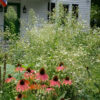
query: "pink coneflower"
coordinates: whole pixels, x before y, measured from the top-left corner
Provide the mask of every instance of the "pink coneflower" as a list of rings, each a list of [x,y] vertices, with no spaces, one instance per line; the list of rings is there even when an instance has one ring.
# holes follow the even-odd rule
[[[17,98],[15,99],[18,100],[22,100],[23,96],[22,94],[18,94]]]
[[[16,79],[9,74],[7,79],[4,81],[7,83],[9,83],[15,80]]]
[[[30,69],[31,68],[27,68],[26,72],[24,73],[24,77],[27,79],[32,79],[33,80],[34,79],[34,75],[35,71]]]
[[[17,92],[22,92],[26,91],[30,88],[29,85],[29,81],[28,81],[24,79],[23,79],[19,81],[16,87]]]
[[[71,85],[72,83],[71,79],[70,81],[69,78],[70,77],[66,77],[63,82],[62,84],[65,85]]]
[[[21,72],[25,70],[25,68],[23,68],[21,64],[17,64],[17,66],[15,70],[17,72]]]
[[[41,68],[39,72],[39,73],[36,74],[36,79],[39,80],[44,81],[48,80],[48,76],[45,72],[45,69],[43,68]]]
[[[29,73],[35,74],[35,71],[33,70],[30,69],[32,68],[28,68],[25,70]]]
[[[65,64],[61,62],[57,68],[56,67],[57,71],[63,71],[65,69],[64,65]]]
[[[55,90],[53,89],[55,88],[48,87],[47,89],[46,87],[46,92],[48,92],[48,93]]]
[[[57,76],[54,76],[52,81],[51,79],[50,82],[50,86],[56,86],[60,87],[60,83]]]
[[[47,88],[47,85],[43,84],[41,85],[41,89],[43,89]]]

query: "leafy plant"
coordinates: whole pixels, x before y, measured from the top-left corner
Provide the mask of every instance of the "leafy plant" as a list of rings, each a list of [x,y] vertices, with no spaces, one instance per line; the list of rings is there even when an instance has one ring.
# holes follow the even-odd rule
[[[55,12],[53,15],[49,23],[46,23],[41,26],[43,27],[36,27],[35,23],[37,22],[34,15],[34,11],[33,13],[30,18],[32,18],[29,20],[33,20],[34,23],[29,26],[28,27],[28,28],[24,27],[25,32],[24,35],[17,40],[15,44],[14,42],[11,43],[15,45],[9,45],[9,51],[8,56],[9,54],[9,58],[8,60],[11,65],[15,65],[19,63],[21,63],[23,67],[27,69],[29,67],[37,71],[35,72],[38,72],[41,67],[45,68],[46,72],[49,76],[49,80],[51,80],[56,74],[59,78],[61,82],[65,76],[69,76],[72,80],[72,86],[62,86],[59,88],[55,87],[56,93],[46,94],[43,90],[35,91],[31,91],[25,92],[26,97],[25,100],[29,100],[33,99],[38,100],[58,100],[62,98],[66,100],[70,99],[75,100],[98,100],[100,99],[99,92],[100,94],[100,89],[99,85],[100,81],[100,72],[99,74],[100,66],[100,54],[99,56],[100,50],[100,38],[99,33],[100,35],[100,30],[99,28],[92,30],[93,29],[88,29],[87,26],[71,17],[71,14],[68,14],[62,19],[63,14],[66,15],[64,11],[59,11],[59,15],[57,17]],[[60,62],[64,62],[66,69],[65,71],[57,72],[56,69]],[[17,81],[20,80],[20,76],[23,76],[23,72],[22,74],[16,73],[16,75],[15,72],[13,74],[17,80]],[[13,95],[13,96],[17,95],[15,88],[10,91],[15,91],[8,95]],[[14,97],[9,97],[9,100],[12,98]],[[48,85],[49,81],[45,84]],[[4,94],[5,96],[6,98],[6,94]],[[8,75],[10,72],[9,70]],[[63,22],[64,24],[61,23]]]
[[[18,16],[15,10],[15,9],[11,6],[7,8],[7,12],[5,14],[5,31],[8,31],[4,33],[6,33],[4,37],[7,41],[8,40],[10,39],[12,35],[18,36],[19,30],[19,25],[20,27]]]

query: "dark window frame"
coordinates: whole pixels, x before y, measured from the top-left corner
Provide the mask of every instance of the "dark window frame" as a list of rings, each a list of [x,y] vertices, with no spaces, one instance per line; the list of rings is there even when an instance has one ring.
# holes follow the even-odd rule
[[[48,13],[47,17],[48,21],[50,18],[49,17],[49,13],[52,13],[54,10],[56,6],[56,4],[51,2],[48,2]]]
[[[67,14],[69,11],[69,4],[63,4],[64,12],[65,10]]]
[[[76,17],[77,20],[79,16],[79,4],[72,4],[72,16]]]

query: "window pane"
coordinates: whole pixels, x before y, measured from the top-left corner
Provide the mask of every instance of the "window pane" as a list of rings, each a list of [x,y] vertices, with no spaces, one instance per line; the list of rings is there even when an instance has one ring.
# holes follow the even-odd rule
[[[55,8],[55,3],[51,3],[51,11],[52,13]]]
[[[74,15],[77,19],[78,18],[78,14],[79,10],[78,12],[79,8],[79,5],[77,4],[73,4],[72,7],[73,17]]]
[[[64,10],[67,14],[69,10],[69,5],[63,5],[64,9]]]
[[[55,3],[50,3],[49,1],[48,6],[48,12],[50,12],[52,13],[54,11],[55,7]],[[49,13],[48,14],[47,18],[49,21]]]

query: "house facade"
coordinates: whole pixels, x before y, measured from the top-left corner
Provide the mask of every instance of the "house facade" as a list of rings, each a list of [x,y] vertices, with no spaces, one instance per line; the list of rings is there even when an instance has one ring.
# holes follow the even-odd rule
[[[16,11],[16,14],[17,12],[19,18],[22,19],[27,19],[28,15],[28,11],[32,8],[35,11],[36,15],[37,16],[44,19],[44,20],[48,20],[48,12],[52,11],[54,7],[55,8],[56,7],[57,8],[60,2],[61,3],[65,6],[64,7],[68,9],[68,11],[74,11],[74,13],[76,13],[77,18],[80,19],[80,18],[88,23],[86,24],[89,25],[90,23],[90,14],[91,0],[8,0],[8,5],[6,6],[13,6]],[[4,31],[4,21],[5,17],[4,19],[5,9],[7,8],[3,8],[0,4],[0,30],[3,31]],[[78,12],[76,12],[76,9],[78,9]]]

